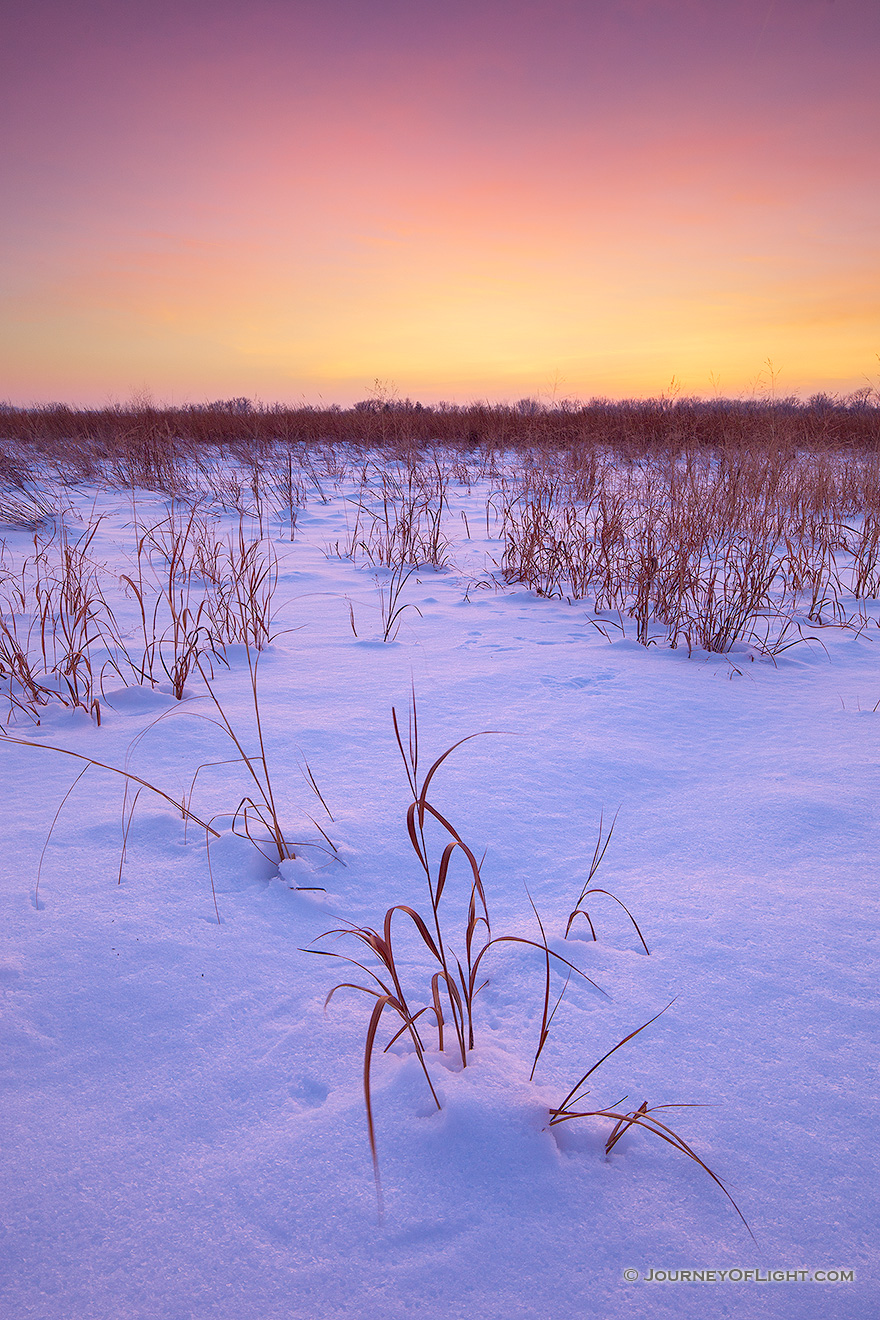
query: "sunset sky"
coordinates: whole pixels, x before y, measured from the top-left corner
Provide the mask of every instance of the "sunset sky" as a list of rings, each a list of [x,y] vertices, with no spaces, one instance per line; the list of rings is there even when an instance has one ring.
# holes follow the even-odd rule
[[[376,378],[403,397],[452,400],[659,395],[674,377],[685,394],[749,395],[768,390],[770,359],[777,393],[847,392],[880,380],[880,4],[873,0],[250,0],[29,0],[5,12],[0,31],[1,167],[5,198],[0,223],[0,397],[19,404],[53,400],[95,405],[145,394],[170,403],[229,397],[342,404],[367,396]]]

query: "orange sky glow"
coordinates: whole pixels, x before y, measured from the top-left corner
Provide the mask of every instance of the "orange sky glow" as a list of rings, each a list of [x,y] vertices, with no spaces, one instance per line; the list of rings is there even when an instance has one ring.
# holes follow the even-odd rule
[[[759,395],[773,386],[780,393],[849,392],[880,381],[880,268],[878,202],[880,7],[872,0],[553,0],[543,4],[408,0],[257,0],[247,7],[224,0],[34,0],[7,23],[0,60],[4,129],[0,158],[8,196],[0,222],[0,397],[19,404],[57,400],[96,405],[144,394],[175,403],[236,396],[272,401],[345,404],[366,396],[376,379],[412,399],[646,397],[677,388],[687,394]]]

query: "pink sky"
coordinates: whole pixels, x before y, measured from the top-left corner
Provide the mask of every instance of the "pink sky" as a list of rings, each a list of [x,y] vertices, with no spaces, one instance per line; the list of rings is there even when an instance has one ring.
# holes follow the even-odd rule
[[[18,403],[56,399],[96,404],[146,391],[169,402],[244,395],[267,400],[345,402],[366,396],[375,379],[422,400],[660,394],[675,376],[685,394],[750,394],[767,388],[769,358],[781,392],[849,391],[880,380],[880,282],[878,190],[880,7],[875,0],[586,0],[575,2],[260,0],[247,6],[226,1],[33,0],[4,21],[0,77],[4,122],[0,160],[6,200],[0,220],[2,396]]]

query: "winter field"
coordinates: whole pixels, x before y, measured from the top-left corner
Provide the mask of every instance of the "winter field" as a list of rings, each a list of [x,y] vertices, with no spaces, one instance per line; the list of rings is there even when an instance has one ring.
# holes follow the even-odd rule
[[[7,451],[0,494],[0,679],[3,795],[0,1313],[16,1320],[562,1320],[724,1316],[864,1320],[876,1299],[876,863],[880,735],[880,465],[874,451],[613,452],[442,445],[405,450],[263,443],[188,450],[166,465]]]

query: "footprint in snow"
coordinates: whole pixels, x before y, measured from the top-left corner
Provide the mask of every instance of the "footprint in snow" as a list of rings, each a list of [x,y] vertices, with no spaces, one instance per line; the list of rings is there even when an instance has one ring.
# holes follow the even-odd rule
[[[591,676],[574,676],[564,679],[547,676],[541,677],[540,681],[542,685],[552,690],[560,691],[569,689],[589,689],[598,690],[606,687],[613,676],[610,672],[601,672]]]
[[[317,1108],[325,1102],[329,1094],[329,1087],[323,1083],[307,1075],[303,1075],[290,1085],[289,1092],[292,1098],[309,1108]]]

